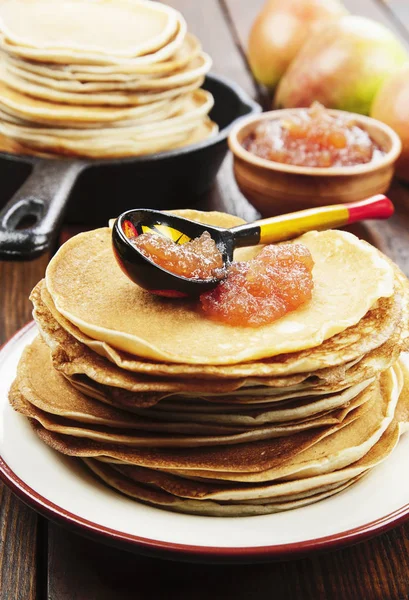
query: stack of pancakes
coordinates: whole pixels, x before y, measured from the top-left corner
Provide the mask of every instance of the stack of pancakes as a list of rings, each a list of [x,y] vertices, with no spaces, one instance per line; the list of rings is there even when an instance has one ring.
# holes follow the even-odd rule
[[[82,459],[97,477],[121,492],[146,503],[176,511],[206,515],[233,516],[264,514],[302,506],[344,490],[390,455],[409,420],[409,373],[403,352],[409,345],[409,284],[398,268],[372,246],[343,231],[310,232],[297,239],[308,247],[314,259],[312,300],[272,324],[254,328],[217,323],[202,314],[196,300],[164,299],[145,292],[126,278],[115,261],[109,227],[77,235],[66,243],[53,258],[43,279],[31,294],[40,335],[24,352],[9,396],[12,406],[30,419],[39,437],[58,452]],[[227,227],[239,224],[241,219],[220,213],[203,213],[188,210],[177,213],[211,225]],[[235,260],[247,260],[259,253],[260,247],[237,250]]]
[[[0,6],[0,45],[1,67],[0,102],[0,133],[21,152],[104,158],[132,156],[172,149],[199,141],[215,134],[218,128],[207,116],[213,105],[212,95],[200,88],[211,65],[210,57],[203,52],[197,39],[186,32],[186,23],[180,13],[160,3],[137,0],[38,0],[4,0]]]

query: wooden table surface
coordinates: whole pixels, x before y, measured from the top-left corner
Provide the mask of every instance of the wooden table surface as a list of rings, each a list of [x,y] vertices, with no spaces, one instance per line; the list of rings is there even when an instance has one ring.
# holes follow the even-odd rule
[[[311,555],[303,559],[255,565],[191,565],[133,555],[86,539],[67,531],[39,516],[20,501],[4,486],[0,484],[0,600],[155,600],[168,599],[189,600],[232,598],[238,600],[263,598],[309,600],[327,598],[331,600],[402,600],[409,597],[409,522],[373,539],[341,550]],[[212,55],[214,63],[213,70],[234,80],[253,96],[265,102],[251,76],[245,57],[246,40],[251,23],[265,0],[170,0],[169,4],[182,11],[192,32],[200,38],[206,51]],[[0,262],[0,345],[31,318],[31,308],[28,298],[30,290],[43,275],[49,256],[30,262]],[[409,275],[409,189],[396,181],[389,192],[396,206],[396,214],[389,222],[362,226],[358,232],[375,243]],[[388,25],[409,47],[409,0],[343,0],[351,12],[373,18]],[[207,198],[205,208],[218,208],[252,220],[258,215],[236,189],[228,157],[221,170],[215,186]]]

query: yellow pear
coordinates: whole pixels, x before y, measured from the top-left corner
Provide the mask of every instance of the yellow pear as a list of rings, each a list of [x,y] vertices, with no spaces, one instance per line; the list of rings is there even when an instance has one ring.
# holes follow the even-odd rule
[[[405,49],[393,33],[380,23],[364,17],[348,15],[324,25],[311,37],[305,43],[280,81],[275,97],[274,106],[287,108],[309,106],[314,101],[318,101],[327,107],[368,115],[374,97],[385,79],[402,66],[409,58]]]
[[[257,81],[269,88],[275,87],[281,77],[302,46],[307,37],[319,23],[345,15],[347,11],[339,0],[268,0],[254,22],[250,34],[248,42],[248,60],[254,76]]]

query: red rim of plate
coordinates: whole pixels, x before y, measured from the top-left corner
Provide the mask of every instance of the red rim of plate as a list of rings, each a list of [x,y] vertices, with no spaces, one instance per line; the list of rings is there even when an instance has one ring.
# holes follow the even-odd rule
[[[32,508],[49,519],[85,535],[129,550],[133,549],[150,554],[156,554],[164,557],[208,561],[216,561],[247,562],[291,558],[312,552],[337,548],[368,539],[402,523],[409,518],[409,503],[387,515],[358,527],[328,536],[280,545],[245,547],[220,547],[188,545],[151,539],[129,534],[97,524],[72,513],[50,501],[27,485],[8,465],[0,455],[0,479],[22,500]],[[0,350],[0,364],[6,352],[13,346],[29,331],[35,326],[34,322],[30,322],[13,336]]]

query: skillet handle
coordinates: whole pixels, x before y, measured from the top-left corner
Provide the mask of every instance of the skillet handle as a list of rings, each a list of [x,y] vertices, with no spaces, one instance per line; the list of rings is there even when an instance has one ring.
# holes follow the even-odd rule
[[[84,162],[68,160],[36,160],[32,172],[22,186],[0,212],[0,260],[23,260],[32,259],[47,251],[54,240],[63,217],[65,207],[74,184],[79,174],[86,166]],[[33,225],[24,228],[24,219],[34,221]]]

